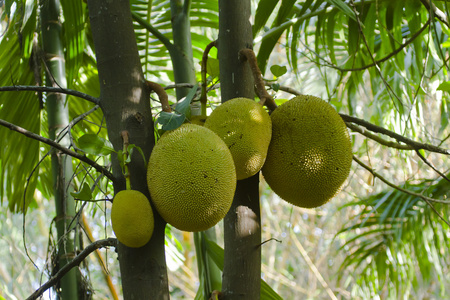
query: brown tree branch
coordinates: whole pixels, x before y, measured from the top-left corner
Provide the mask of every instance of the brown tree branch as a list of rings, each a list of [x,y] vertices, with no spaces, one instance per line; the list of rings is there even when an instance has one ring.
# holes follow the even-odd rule
[[[354,131],[358,132],[366,137],[371,139],[377,142],[382,145],[392,148],[403,150],[414,150],[413,146],[407,145],[406,145],[391,141],[388,141],[380,137],[365,129],[355,125],[349,122],[346,122],[347,127]]]
[[[202,56],[201,67],[201,76],[202,80],[201,91],[201,95],[200,100],[201,104],[206,106],[207,102],[207,92],[206,90],[207,84],[206,80],[207,66],[208,55],[210,51],[213,47],[216,47],[217,41],[213,41],[207,45],[204,51]]]
[[[422,161],[432,169],[444,179],[449,182],[450,182],[450,180],[446,175],[441,172],[429,161],[421,154],[419,150],[415,150],[416,153]]]
[[[108,239],[99,240],[94,242],[89,245],[82,251],[71,261],[65,265],[53,276],[37,290],[26,299],[28,300],[32,300],[36,299],[41,296],[44,292],[53,286],[68,272],[73,268],[77,266],[90,254],[98,249],[117,245],[117,238],[106,238]]]
[[[365,169],[370,172],[373,176],[378,178],[387,185],[404,193],[420,198],[426,202],[427,204],[440,219],[446,224],[450,227],[450,225],[449,221],[444,218],[436,209],[432,204],[432,202],[438,203],[449,204],[450,204],[450,201],[442,200],[440,200],[428,197],[421,194],[417,193],[411,191],[400,187],[392,183],[376,172],[373,169],[366,165],[362,162],[355,156],[353,156],[353,160],[356,162]]]
[[[0,92],[9,91],[34,91],[39,92],[56,93],[60,93],[74,96],[88,101],[97,105],[99,104],[99,99],[95,97],[89,95],[75,90],[61,88],[59,87],[36,86],[34,86],[14,85],[16,86],[4,86],[0,87]]]
[[[432,152],[448,155],[450,155],[450,151],[434,145],[423,143],[417,142],[384,128],[373,124],[361,119],[341,113],[340,114],[341,118],[346,122],[347,127],[368,137],[383,145],[394,148],[404,150],[426,150]],[[372,134],[364,129],[353,125],[351,123],[363,126],[370,131],[380,133],[388,136],[407,145],[403,145],[398,143],[387,141],[377,136]],[[301,93],[289,87],[284,86],[280,86],[279,90],[281,90],[291,94],[297,95],[301,95]],[[270,85],[270,84],[266,82],[266,85]]]
[[[373,132],[381,133],[397,140],[411,146],[413,150],[418,150],[423,149],[432,152],[448,155],[450,155],[450,151],[430,144],[422,143],[412,140],[401,135],[391,131],[379,126],[373,124],[361,119],[355,117],[340,113],[341,118],[346,122],[354,123],[360,125]]]
[[[378,178],[383,182],[389,186],[404,193],[420,198],[424,200],[428,203],[429,202],[434,202],[439,203],[450,204],[450,200],[441,200],[425,196],[421,194],[408,190],[396,185],[393,183],[389,181],[381,175],[365,164],[361,161],[355,156],[353,156],[353,160],[365,169],[370,172],[373,176]],[[446,220],[446,223],[450,226]]]
[[[165,90],[162,86],[154,82],[148,81],[146,80],[145,82],[147,86],[150,90],[155,92],[158,96],[159,99],[162,106],[162,110],[169,113],[173,111],[172,110],[169,104],[167,92]]]
[[[44,143],[49,145],[54,148],[64,153],[88,164],[111,180],[111,181],[116,182],[116,178],[105,168],[85,156],[75,152],[62,146],[56,142],[50,139],[41,136],[25,129],[21,127],[0,119],[0,125],[22,134],[28,137]]]

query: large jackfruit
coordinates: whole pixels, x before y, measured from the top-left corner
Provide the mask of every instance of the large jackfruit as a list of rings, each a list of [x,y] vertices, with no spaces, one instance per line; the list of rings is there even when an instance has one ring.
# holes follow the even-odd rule
[[[272,138],[269,148],[267,158],[262,170],[265,179],[274,192],[283,199],[297,206],[308,208],[317,207],[327,202],[338,193],[349,174],[352,160],[352,149],[348,131],[344,122],[331,105],[319,98],[312,96],[305,96],[301,95],[294,98],[278,107],[271,115],[272,121]]]
[[[236,186],[236,175],[232,156],[225,143],[212,131],[202,126],[191,124],[185,124],[172,131],[168,131],[163,135],[155,146],[150,157],[147,174],[148,187],[154,204],[157,210],[167,223],[183,231],[203,231],[217,224],[226,214],[231,206]]]
[[[136,248],[144,246],[150,239],[153,233],[154,227],[154,221],[153,212],[148,198],[141,192],[134,190],[122,190],[116,194],[113,200],[113,204],[111,210],[111,221],[114,232],[118,240],[126,246]]]
[[[207,119],[204,126],[212,130],[224,140],[230,150],[234,160],[238,180],[244,179],[250,177],[259,172],[263,165],[266,158],[267,152],[271,137],[272,131],[271,119],[269,115],[262,106],[253,100],[246,98],[235,98],[225,102],[215,109]]]

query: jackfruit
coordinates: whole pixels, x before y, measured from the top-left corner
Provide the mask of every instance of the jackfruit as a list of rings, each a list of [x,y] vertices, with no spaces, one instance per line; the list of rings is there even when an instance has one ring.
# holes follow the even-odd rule
[[[349,174],[352,161],[352,146],[346,125],[334,108],[322,99],[312,96],[301,95],[294,98],[275,109],[271,115],[272,123],[272,139],[270,144],[266,161],[262,169],[262,173],[267,183],[276,194],[288,202],[299,207],[311,208],[323,205],[338,193]]]
[[[188,123],[189,123],[203,126],[206,120],[206,117],[204,117],[200,115],[195,115],[197,116],[191,116],[191,118],[190,119],[185,122]]]
[[[123,244],[129,247],[138,248],[144,246],[150,239],[153,233],[154,227],[154,218],[152,209],[148,198],[141,192],[134,190],[122,190],[115,195],[111,210],[111,221],[114,233],[119,241]]]
[[[217,224],[226,214],[231,206],[236,186],[236,177],[234,164],[231,154],[226,145],[214,132],[202,126],[193,124],[184,124],[175,130],[166,132],[154,147],[149,160],[147,175],[148,187],[155,207],[164,220],[179,230],[188,231],[203,231]]]
[[[212,130],[222,138],[229,148],[234,160],[238,180],[244,179],[252,176],[259,172],[265,161],[272,133],[272,126],[270,116],[262,106],[253,100],[246,98],[234,98],[223,103],[214,110],[207,119],[204,126]]]

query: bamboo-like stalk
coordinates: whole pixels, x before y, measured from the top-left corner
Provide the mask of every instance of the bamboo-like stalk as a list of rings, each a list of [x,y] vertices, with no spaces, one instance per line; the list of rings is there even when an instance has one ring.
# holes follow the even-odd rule
[[[73,220],[75,216],[75,203],[73,197],[69,194],[72,189],[69,181],[73,174],[71,157],[61,152],[55,150],[51,155],[54,193],[56,212],[55,223],[57,230],[57,235],[58,241],[57,248],[57,268],[61,268],[69,262],[75,256],[75,252],[79,243],[76,224]],[[56,87],[67,88],[61,23],[59,18],[60,8],[60,4],[58,0],[42,1],[41,14],[41,21],[43,50],[45,57],[46,71],[46,85]],[[68,107],[65,94],[52,93],[48,93],[46,100],[49,134],[50,139],[55,140],[58,135],[60,130],[68,126],[69,122]],[[67,273],[60,281],[59,289],[57,292],[63,300],[79,299],[79,294],[81,282],[81,277],[78,269],[74,268]],[[68,138],[62,138],[59,143],[67,148],[70,142]]]

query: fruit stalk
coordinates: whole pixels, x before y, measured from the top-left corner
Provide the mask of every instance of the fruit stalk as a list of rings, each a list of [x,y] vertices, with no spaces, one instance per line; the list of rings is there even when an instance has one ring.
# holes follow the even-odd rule
[[[270,111],[274,111],[277,107],[276,103],[274,102],[273,97],[269,94],[265,88],[265,84],[263,79],[262,74],[258,66],[257,61],[255,54],[252,49],[247,48],[240,50],[239,55],[241,59],[245,60],[249,63],[254,79],[257,94],[261,101],[260,102],[261,105],[265,105]]]
[[[129,135],[128,131],[124,130],[125,131],[121,131],[121,136],[123,140],[123,163],[124,161],[123,170],[124,176],[126,183],[126,190],[131,190],[131,185],[129,169],[128,164],[128,158],[129,154],[128,150],[129,142]]]
[[[201,115],[202,117],[206,117],[207,93],[207,89],[206,91],[207,83],[206,75],[207,71],[207,65],[208,55],[210,51],[213,47],[216,47],[216,42],[218,41],[213,41],[207,45],[204,51],[202,56],[201,69],[202,87],[201,85],[201,95],[200,99],[201,105]]]
[[[158,96],[159,99],[162,106],[162,110],[169,113],[173,111],[172,110],[169,104],[168,97],[167,93],[166,92],[162,86],[154,82],[148,81],[146,80],[145,82],[147,86],[150,90],[155,92]]]

